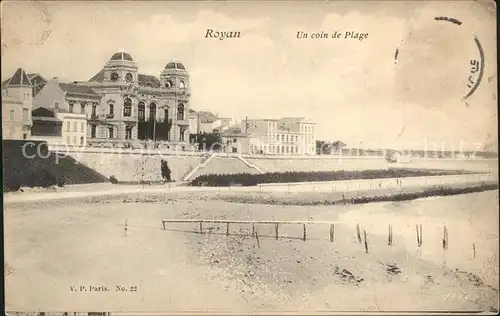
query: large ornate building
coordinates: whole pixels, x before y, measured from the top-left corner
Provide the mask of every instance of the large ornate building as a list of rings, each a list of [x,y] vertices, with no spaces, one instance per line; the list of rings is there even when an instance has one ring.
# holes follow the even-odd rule
[[[49,82],[37,95],[34,100],[34,107],[42,106],[53,109],[63,109],[71,113],[85,113],[87,117],[87,143],[105,142],[111,140],[122,142],[141,140],[168,141],[175,144],[184,144],[189,142],[189,125],[187,116],[189,109],[189,76],[183,64],[175,61],[169,62],[161,72],[159,77],[139,73],[138,66],[129,53],[119,52],[114,54],[101,70],[87,82],[76,82],[69,84],[60,84],[56,79],[54,83]]]

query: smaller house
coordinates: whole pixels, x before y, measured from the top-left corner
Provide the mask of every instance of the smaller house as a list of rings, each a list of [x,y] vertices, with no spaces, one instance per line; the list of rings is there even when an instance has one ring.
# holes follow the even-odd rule
[[[32,139],[45,141],[50,144],[61,144],[75,146],[86,146],[87,140],[87,122],[85,114],[79,113],[70,113],[62,109],[56,111],[42,107],[37,107],[32,113],[33,120],[32,135]]]
[[[243,132],[240,127],[234,126],[221,132],[221,140],[224,147],[225,151],[229,153],[250,154],[256,154],[263,153],[262,148],[262,144],[261,137],[255,134],[247,133]]]

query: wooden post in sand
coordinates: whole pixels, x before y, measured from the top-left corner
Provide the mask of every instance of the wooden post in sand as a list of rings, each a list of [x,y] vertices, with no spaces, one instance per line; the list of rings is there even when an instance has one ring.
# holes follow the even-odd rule
[[[390,224],[389,223],[388,239],[388,245],[391,246],[392,246],[393,242],[392,237],[392,225]]]
[[[199,223],[200,233],[201,234],[203,234],[202,224],[201,220]]]
[[[420,247],[420,241],[419,228],[417,223],[416,227],[417,241],[417,246]]]
[[[306,241],[306,226],[307,225],[303,224],[303,241]]]
[[[476,256],[476,251],[475,244],[472,245],[473,251],[473,258],[477,257]]]
[[[331,224],[330,227],[330,242],[333,242],[334,238],[334,224]]]
[[[366,232],[364,229],[364,240],[365,252],[368,253],[368,245]]]
[[[445,224],[444,228],[443,235],[442,245],[443,243],[443,249],[445,249],[445,251],[448,247],[448,232]]]
[[[275,236],[276,240],[278,240],[279,232],[279,223],[276,223],[275,226]]]
[[[419,247],[421,247],[423,242],[422,226],[422,224],[420,224],[419,227]]]
[[[227,223],[226,232],[226,236],[230,235],[229,234],[229,223]]]
[[[260,248],[260,244],[258,232],[256,229],[255,234],[255,235],[257,243],[258,248]]]
[[[357,238],[359,243],[363,242],[362,241],[361,236],[359,222],[356,227],[357,231]]]
[[[255,224],[252,224],[252,236],[255,236]]]

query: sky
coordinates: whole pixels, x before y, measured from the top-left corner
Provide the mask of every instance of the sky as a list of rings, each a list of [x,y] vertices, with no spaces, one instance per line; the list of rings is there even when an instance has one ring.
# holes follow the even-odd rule
[[[241,120],[245,118],[277,118],[285,116],[303,116],[317,123],[317,138],[324,140],[341,140],[352,147],[434,148],[478,150],[497,148],[496,51],[496,8],[490,1],[413,2],[409,1],[339,1],[179,2],[56,2],[10,2],[2,1],[2,79],[9,77],[21,66],[28,72],[37,72],[46,78],[59,77],[61,81],[86,81],[102,69],[113,53],[123,50],[131,54],[138,64],[140,73],[158,75],[170,60],[182,61],[190,74],[191,108]],[[484,74],[477,90],[465,103],[462,99],[466,93],[471,60],[480,59],[474,36],[478,38],[484,50]],[[331,34],[337,32],[369,33],[366,39],[297,38],[297,31]],[[207,29],[241,32],[240,38],[219,40],[205,37]],[[462,25],[434,20],[438,16],[452,17],[461,21]]]

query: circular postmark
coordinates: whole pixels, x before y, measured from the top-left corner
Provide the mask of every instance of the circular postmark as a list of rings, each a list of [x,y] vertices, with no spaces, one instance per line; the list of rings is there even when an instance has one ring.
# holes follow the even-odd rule
[[[478,37],[466,27],[466,23],[454,17],[446,16],[437,16],[432,18],[428,17],[413,24],[404,38],[395,50],[394,55],[394,62],[396,66],[395,83],[397,96],[401,101],[434,107],[442,105],[452,100],[465,101],[465,105],[468,106],[467,101],[477,90],[484,76],[485,58],[484,50]]]

